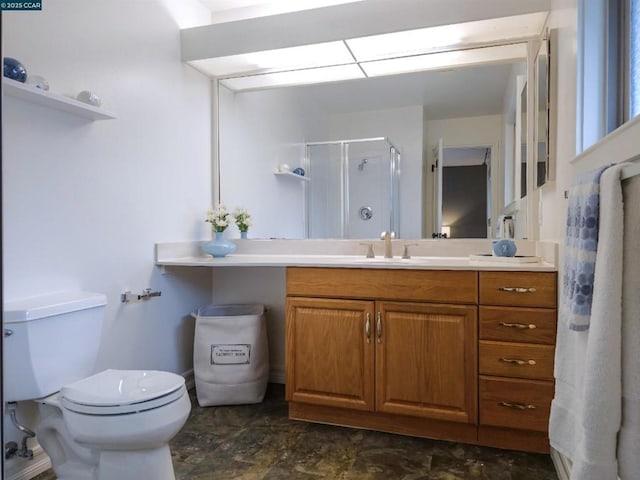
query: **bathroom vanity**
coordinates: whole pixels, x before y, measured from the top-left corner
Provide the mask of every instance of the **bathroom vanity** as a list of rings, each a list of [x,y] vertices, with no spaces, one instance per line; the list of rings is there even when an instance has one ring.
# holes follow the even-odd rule
[[[286,363],[286,392],[291,418],[343,425],[527,451],[548,452],[547,428],[550,405],[553,395],[553,367],[556,313],[556,272],[510,272],[498,271],[345,269],[289,267],[287,273]]]
[[[325,256],[308,250],[303,253],[283,253],[291,244],[266,243],[257,250],[252,245],[240,242],[239,249],[249,246],[252,250],[215,260],[197,252],[197,248],[175,245],[157,246],[156,261],[161,267],[182,266],[213,267],[215,276],[238,282],[251,283],[251,276],[269,266],[283,283],[279,304],[270,304],[268,308],[287,320],[274,331],[284,332],[282,351],[289,415],[295,419],[534,452],[549,452],[547,425],[554,390],[553,369],[556,324],[557,270],[553,262],[522,264],[472,261],[468,252],[479,251],[479,243],[448,241],[442,243],[426,241],[412,248],[419,255],[445,245],[450,256],[416,256],[410,259],[399,258],[399,247],[393,259],[369,259],[346,250],[345,243],[321,243]],[[282,338],[271,338],[278,349]],[[517,246],[524,252],[532,243]],[[352,242],[357,253],[363,247]],[[244,274],[239,267],[249,267]]]

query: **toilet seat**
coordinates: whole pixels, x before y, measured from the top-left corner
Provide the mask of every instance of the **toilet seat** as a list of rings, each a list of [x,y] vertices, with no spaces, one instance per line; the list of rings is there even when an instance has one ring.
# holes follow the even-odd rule
[[[183,377],[169,372],[134,370],[106,370],[97,374],[65,386],[60,390],[60,402],[63,408],[78,413],[90,415],[113,415],[132,414],[158,408],[176,401],[186,394],[185,382]]]

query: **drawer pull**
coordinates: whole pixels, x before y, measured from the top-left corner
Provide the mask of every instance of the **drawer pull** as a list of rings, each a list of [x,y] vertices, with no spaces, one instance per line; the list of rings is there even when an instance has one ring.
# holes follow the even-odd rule
[[[382,331],[382,323],[381,312],[377,312],[376,327],[376,329],[377,343],[381,343]]]
[[[536,365],[536,361],[531,359],[529,360],[513,359],[504,357],[500,357],[499,361],[511,364],[522,365]]]
[[[535,329],[538,327],[534,324],[523,324],[515,323],[499,322],[499,325],[502,326],[511,328],[522,329]]]
[[[523,293],[532,293],[536,292],[536,288],[532,287],[499,287],[498,290],[506,292]]]
[[[526,410],[531,410],[536,408],[536,406],[531,404],[516,403],[503,401],[498,403],[498,405],[504,407],[523,411]]]
[[[367,344],[371,343],[370,342],[371,328],[371,321],[370,314],[368,311],[366,314],[365,328],[365,332]]]

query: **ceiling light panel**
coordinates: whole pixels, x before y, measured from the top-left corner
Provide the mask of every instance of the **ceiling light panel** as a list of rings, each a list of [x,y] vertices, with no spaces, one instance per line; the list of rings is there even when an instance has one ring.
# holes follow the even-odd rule
[[[244,73],[252,73],[269,72],[302,68],[312,68],[317,66],[340,65],[354,62],[353,56],[342,41],[331,42],[272,50],[229,56],[190,61],[190,65],[208,75],[215,77],[221,77]]]
[[[430,70],[447,69],[455,67],[461,67],[482,64],[510,62],[527,58],[527,45],[523,43],[452,51],[374,61],[359,63],[367,76],[371,77]]]
[[[258,75],[254,75],[222,79],[219,83],[235,91],[308,84],[330,82],[345,80],[364,78],[364,75],[359,67],[355,64],[345,65],[281,72],[277,72]]]
[[[510,41],[536,36],[541,33],[547,18],[547,12],[528,14],[434,27],[352,39],[346,41],[357,61],[367,61],[414,55],[454,47]]]
[[[267,16],[318,8],[348,3],[352,3],[363,0],[201,0],[199,1],[211,10],[211,23],[214,24]]]

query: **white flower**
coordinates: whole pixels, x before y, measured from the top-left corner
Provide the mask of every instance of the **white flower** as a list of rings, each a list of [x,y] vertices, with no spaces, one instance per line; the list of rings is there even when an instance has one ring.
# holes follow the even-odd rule
[[[231,216],[228,212],[225,205],[223,203],[219,203],[214,211],[213,208],[207,212],[207,219],[204,221],[211,223],[212,227],[215,231],[220,232],[224,231],[229,225],[231,221]]]
[[[252,224],[251,220],[251,216],[247,210],[241,207],[237,207],[233,213],[233,217],[236,224],[238,228],[241,232],[246,232]]]

